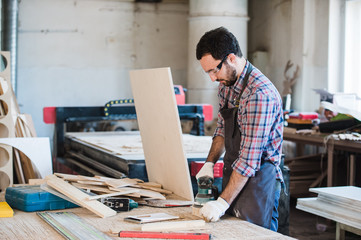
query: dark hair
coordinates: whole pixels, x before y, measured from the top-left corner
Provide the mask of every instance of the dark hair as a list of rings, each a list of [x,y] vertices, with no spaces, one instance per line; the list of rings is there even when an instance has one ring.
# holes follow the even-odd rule
[[[229,54],[233,53],[237,56],[241,57],[243,56],[237,40],[235,36],[224,27],[220,27],[207,32],[202,36],[197,45],[196,52],[196,57],[199,61],[205,54],[211,54],[213,58],[218,60],[223,58]]]

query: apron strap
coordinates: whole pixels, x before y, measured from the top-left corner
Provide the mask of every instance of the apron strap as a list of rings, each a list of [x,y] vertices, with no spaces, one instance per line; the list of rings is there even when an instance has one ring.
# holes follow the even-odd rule
[[[249,64],[246,74],[242,83],[242,87],[239,95],[237,100],[236,101],[235,105],[238,109],[239,105],[240,99],[248,83],[250,73],[252,72],[253,68],[251,64],[249,62]]]

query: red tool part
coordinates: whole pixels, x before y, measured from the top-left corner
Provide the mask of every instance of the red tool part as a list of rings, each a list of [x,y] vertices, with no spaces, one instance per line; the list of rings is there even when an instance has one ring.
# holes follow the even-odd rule
[[[156,232],[136,231],[120,231],[118,235],[119,237],[128,238],[151,238],[172,239],[202,239],[207,240],[211,239],[211,235],[210,234],[200,233],[170,233]]]
[[[223,168],[224,164],[223,161],[218,161],[214,166],[214,178],[223,177]],[[191,176],[196,176],[197,174],[203,166],[205,162],[194,161],[192,162],[191,163]]]

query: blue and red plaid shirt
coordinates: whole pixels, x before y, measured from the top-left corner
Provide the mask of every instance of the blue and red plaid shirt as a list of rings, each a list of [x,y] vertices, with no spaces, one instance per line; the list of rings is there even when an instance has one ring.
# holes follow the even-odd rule
[[[253,67],[253,69],[249,76],[248,82],[241,97],[238,110],[238,124],[241,134],[241,138],[239,156],[232,164],[232,168],[244,176],[251,177],[259,170],[261,164],[261,160],[270,161],[276,166],[277,172],[277,179],[283,180],[282,174],[279,165],[281,160],[281,156],[283,137],[283,116],[282,101],[278,91],[269,79],[260,72],[257,68]],[[219,85],[218,94],[220,110],[228,102],[227,108],[234,108],[242,87],[242,82],[250,65],[248,61],[240,77],[233,86],[228,87],[221,83]],[[220,136],[224,137],[224,120],[219,111],[217,125],[214,136]]]

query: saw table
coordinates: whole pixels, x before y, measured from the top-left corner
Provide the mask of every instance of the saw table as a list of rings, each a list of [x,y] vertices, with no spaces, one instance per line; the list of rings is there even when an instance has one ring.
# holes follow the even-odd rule
[[[74,164],[73,159],[85,165],[87,161],[92,160],[96,161],[99,165],[89,164],[97,171],[107,173],[108,168],[112,169],[125,174],[131,178],[139,178],[146,181],[147,179],[144,156],[140,134],[138,131],[124,131],[120,132],[98,132],[76,133],[66,133],[64,142],[65,148],[65,162],[67,161]],[[188,162],[197,161],[205,161],[212,142],[212,137],[208,136],[195,136],[187,134],[183,134],[183,139],[186,155]],[[110,177],[118,177],[120,176],[115,176],[116,172],[113,173],[109,172]]]

